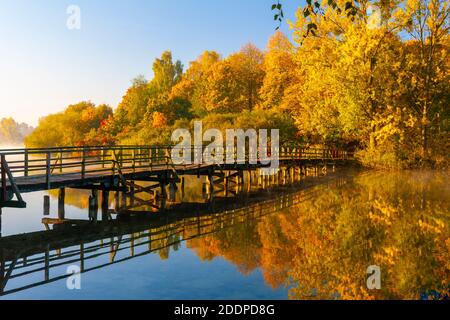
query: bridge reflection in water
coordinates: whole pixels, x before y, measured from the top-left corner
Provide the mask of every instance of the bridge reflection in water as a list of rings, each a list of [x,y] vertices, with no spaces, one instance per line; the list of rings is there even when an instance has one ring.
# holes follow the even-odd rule
[[[101,210],[101,219],[97,218],[99,198],[95,189],[88,202],[88,214],[86,219],[70,219],[64,216],[64,189],[59,190],[58,218],[41,218],[47,230],[37,232],[0,238],[0,295],[6,295],[70,277],[66,270],[69,265],[79,265],[81,273],[87,272],[156,252],[163,254],[164,250],[178,246],[181,242],[216,233],[239,224],[247,223],[294,205],[312,196],[312,191],[306,187],[317,182],[339,184],[346,183],[343,179],[335,179],[331,176],[327,177],[305,179],[299,175],[291,175],[291,179],[278,181],[263,176],[259,179],[252,180],[215,190],[213,194],[208,190],[208,182],[203,183],[203,197],[205,201],[185,202],[184,188],[168,197],[149,197],[152,202],[147,201],[145,187],[129,192],[115,192],[114,209],[110,209],[109,192],[102,191]],[[25,281],[31,279],[31,283],[14,287],[8,284],[18,279]],[[48,215],[48,195],[44,199],[44,214]],[[305,188],[302,192],[297,192],[299,184]],[[91,266],[86,266],[89,262],[98,263]],[[240,201],[229,201],[236,198]]]

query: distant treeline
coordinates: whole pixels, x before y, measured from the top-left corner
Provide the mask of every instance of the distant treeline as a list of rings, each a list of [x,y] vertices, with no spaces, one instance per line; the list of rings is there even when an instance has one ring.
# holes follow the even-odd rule
[[[239,51],[225,57],[214,51],[205,51],[184,70],[180,61],[174,61],[171,52],[164,52],[153,64],[153,78],[149,82],[143,75],[134,79],[117,108],[84,102],[70,106],[63,112],[42,118],[37,129],[26,140],[26,145],[35,147],[69,145],[108,144],[168,144],[174,128],[192,128],[192,121],[201,119],[205,129],[210,128],[279,128],[282,142],[333,146],[356,149],[360,160],[368,166],[405,167],[429,165],[444,166],[448,163],[450,146],[449,139],[450,64],[449,9],[445,1],[416,0],[404,2],[376,2],[382,13],[373,17],[363,11],[356,15],[349,15],[324,4],[324,11],[314,15],[314,33],[307,36],[310,19],[300,9],[293,24],[294,34],[292,42],[280,32],[274,33],[264,51],[249,43]]]
[[[33,131],[33,127],[30,126],[25,123],[17,123],[14,119],[10,118],[2,118],[0,121],[0,147],[9,146],[16,146],[23,145],[25,137],[29,135]]]

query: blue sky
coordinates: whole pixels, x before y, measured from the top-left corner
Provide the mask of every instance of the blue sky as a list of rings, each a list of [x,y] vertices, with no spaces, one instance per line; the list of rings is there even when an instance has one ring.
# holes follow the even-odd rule
[[[141,73],[150,79],[153,60],[165,50],[171,50],[175,59],[181,60],[185,66],[205,50],[215,50],[225,56],[240,49],[246,42],[252,42],[262,49],[276,27],[270,7],[274,0],[130,0],[126,1],[110,0],[39,0],[0,0],[0,118],[9,116],[36,126],[39,117],[63,110],[67,105],[88,99],[97,104],[107,103],[115,107],[129,86],[132,79]],[[70,30],[65,26],[69,16],[66,11],[69,5],[78,5],[81,10],[81,30]],[[284,0],[287,19],[294,19],[296,8],[304,1],[300,0]],[[287,22],[281,27],[284,32],[289,33]]]

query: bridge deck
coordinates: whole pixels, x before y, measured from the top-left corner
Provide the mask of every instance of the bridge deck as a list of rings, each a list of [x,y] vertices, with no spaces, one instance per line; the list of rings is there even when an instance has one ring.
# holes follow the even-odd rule
[[[51,175],[49,181],[47,180],[47,176],[44,174],[29,176],[24,176],[13,178],[20,191],[24,193],[29,192],[44,190],[48,189],[48,182],[49,182],[51,188],[70,187],[80,187],[100,183],[113,184],[113,180],[119,178],[119,174],[110,172],[90,172],[83,174],[79,172],[55,174]],[[158,165],[151,168],[126,169],[122,169],[122,175],[126,178],[132,178],[134,179],[145,178],[151,175],[165,174],[167,172],[175,170],[179,173],[190,173],[210,167],[212,165],[196,165],[176,166],[172,167],[165,165]],[[11,183],[7,179],[7,186],[11,188]]]

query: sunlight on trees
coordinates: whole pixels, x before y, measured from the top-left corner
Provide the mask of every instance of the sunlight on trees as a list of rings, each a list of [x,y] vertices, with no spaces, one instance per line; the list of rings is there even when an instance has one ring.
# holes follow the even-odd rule
[[[95,143],[104,144],[169,144],[172,130],[181,126],[192,127],[192,121],[202,119],[208,126],[219,128],[253,125],[279,129],[285,143],[290,143],[342,147],[357,151],[358,158],[364,165],[383,167],[448,166],[450,146],[448,142],[450,87],[449,64],[449,5],[445,0],[406,0],[397,2],[349,1],[338,0],[318,3],[314,1],[307,2],[306,7],[298,9],[296,21],[290,23],[293,30],[293,42],[278,31],[269,39],[266,50],[262,51],[252,44],[247,44],[239,51],[224,58],[216,51],[205,51],[183,71],[182,62],[174,60],[170,51],[163,52],[153,63],[154,78],[148,81],[142,76],[135,78],[112,115],[110,109],[96,111],[94,106],[72,113],[73,105],[66,112],[42,118],[36,131],[26,140],[28,146],[46,146]],[[281,19],[282,2],[277,2],[273,8]]]

